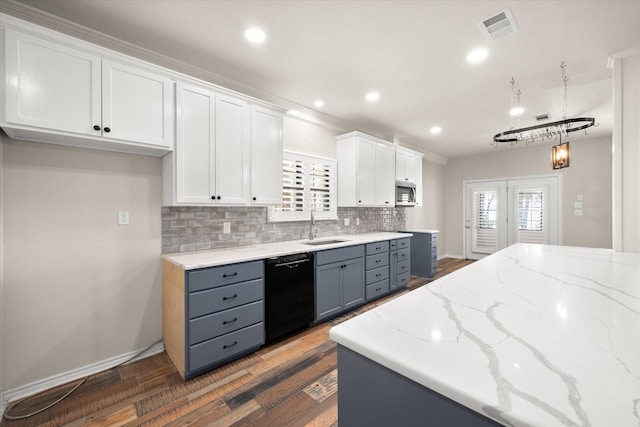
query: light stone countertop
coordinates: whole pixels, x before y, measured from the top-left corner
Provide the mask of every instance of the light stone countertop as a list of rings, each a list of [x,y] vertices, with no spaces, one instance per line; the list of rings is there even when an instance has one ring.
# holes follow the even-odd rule
[[[549,427],[553,426],[640,427],[640,253],[621,253],[606,249],[516,244],[332,328],[329,334],[334,341],[406,377],[504,425]]]
[[[439,233],[439,230],[420,229],[405,229],[407,230],[402,230],[402,231],[410,233],[429,233],[434,234]]]
[[[316,238],[312,242],[319,242],[333,240],[341,240],[342,242],[314,246],[306,244],[309,240],[300,240],[227,248],[193,252],[167,254],[163,255],[164,259],[180,267],[185,270],[189,270],[269,258],[279,256],[305,252],[312,252],[369,243],[378,241],[398,239],[410,237],[412,234],[387,232],[379,232],[375,233],[368,233]]]

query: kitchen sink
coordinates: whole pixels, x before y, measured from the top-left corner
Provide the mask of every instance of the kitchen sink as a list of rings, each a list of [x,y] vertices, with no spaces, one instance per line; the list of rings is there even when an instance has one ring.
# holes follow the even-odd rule
[[[346,240],[333,239],[331,240],[324,240],[310,241],[304,242],[304,244],[309,245],[316,246],[330,244],[334,244],[339,243],[346,242]]]

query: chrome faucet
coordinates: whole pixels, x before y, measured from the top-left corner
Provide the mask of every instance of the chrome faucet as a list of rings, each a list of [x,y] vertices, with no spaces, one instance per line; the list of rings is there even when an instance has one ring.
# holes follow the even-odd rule
[[[313,209],[312,211],[311,209],[310,226],[308,238],[309,240],[313,240],[315,236],[313,229],[314,224],[315,222]]]

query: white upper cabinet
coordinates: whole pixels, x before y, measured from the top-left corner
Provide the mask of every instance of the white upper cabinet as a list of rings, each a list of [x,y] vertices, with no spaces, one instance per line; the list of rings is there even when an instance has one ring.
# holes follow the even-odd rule
[[[410,152],[402,150],[397,150],[396,155],[396,172],[395,176],[397,181],[403,181],[412,183],[416,184],[416,157],[420,157],[422,156],[417,156]]]
[[[120,140],[138,142],[165,148],[169,150],[173,148],[173,115],[174,111],[173,88],[174,82],[166,77],[140,68],[111,61],[103,60],[102,65],[102,126],[103,136]]]
[[[392,147],[378,143],[376,146],[375,177],[376,201],[376,205],[381,206],[395,206],[395,160],[396,150]]]
[[[356,191],[357,199],[357,206],[376,206],[376,189],[375,185],[376,181],[376,142],[366,138],[359,138],[357,142],[356,163],[356,169],[357,173],[356,177],[357,183]]]
[[[91,135],[101,135],[93,129],[93,125],[101,125],[101,57],[7,29],[5,43],[6,47],[5,66],[6,78],[5,122],[46,129],[56,129],[62,131]]]
[[[395,190],[396,180],[416,183],[420,182],[420,192],[422,185],[422,154],[407,148],[402,148],[383,140],[358,132],[353,132],[337,136],[338,186],[338,207],[395,207]],[[422,194],[418,198],[422,205]]]
[[[211,85],[178,82],[176,94],[177,104],[177,129],[176,150],[163,158],[163,205],[219,205],[280,204],[282,195],[282,110],[256,105],[240,97],[221,92]]]
[[[173,154],[165,156],[163,162],[175,162],[175,172],[172,164],[166,165],[163,178],[175,175],[174,182],[166,183],[164,187],[175,185],[175,202],[181,204],[210,204],[216,192],[215,187],[215,177],[213,165],[215,164],[215,93],[203,88],[179,83],[177,87],[176,96],[177,103],[176,148]],[[168,205],[173,201],[169,200]]]
[[[154,155],[162,155],[173,149],[174,133],[174,82],[168,77],[133,59],[117,61],[103,57],[104,51],[78,40],[48,31],[47,36],[39,37],[9,28],[4,28],[5,61],[4,72],[6,86],[0,124],[10,137],[34,141]]]
[[[283,147],[283,116],[281,111],[261,106],[254,105],[251,109],[251,198],[250,203],[260,205],[279,205],[282,201],[282,169]]]
[[[249,148],[249,128],[250,112],[248,103],[243,100],[223,95],[216,95],[216,126],[215,149],[215,162],[216,202],[223,204],[247,204],[249,188],[249,163],[250,159]]]

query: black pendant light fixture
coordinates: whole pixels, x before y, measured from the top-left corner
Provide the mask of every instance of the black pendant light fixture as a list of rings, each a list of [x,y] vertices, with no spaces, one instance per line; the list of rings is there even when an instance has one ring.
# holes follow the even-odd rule
[[[562,137],[568,137],[569,133],[587,129],[593,126],[597,126],[593,117],[566,118],[567,102],[567,84],[568,80],[565,69],[567,67],[563,61],[560,66],[562,73],[562,111],[563,115],[562,120],[526,127],[513,128],[513,117],[512,120],[512,127],[508,130],[494,135],[492,145],[496,146],[502,143],[509,143],[513,145],[520,143],[524,143],[528,145],[537,141],[544,141],[554,139],[560,142],[552,148],[551,157],[553,169],[558,169],[570,166],[570,154],[569,141],[562,143]],[[520,96],[521,92],[515,90],[515,79],[511,79],[512,97],[511,102],[512,112],[517,111],[521,112],[520,103]],[[517,95],[517,104],[515,104],[516,100]]]

